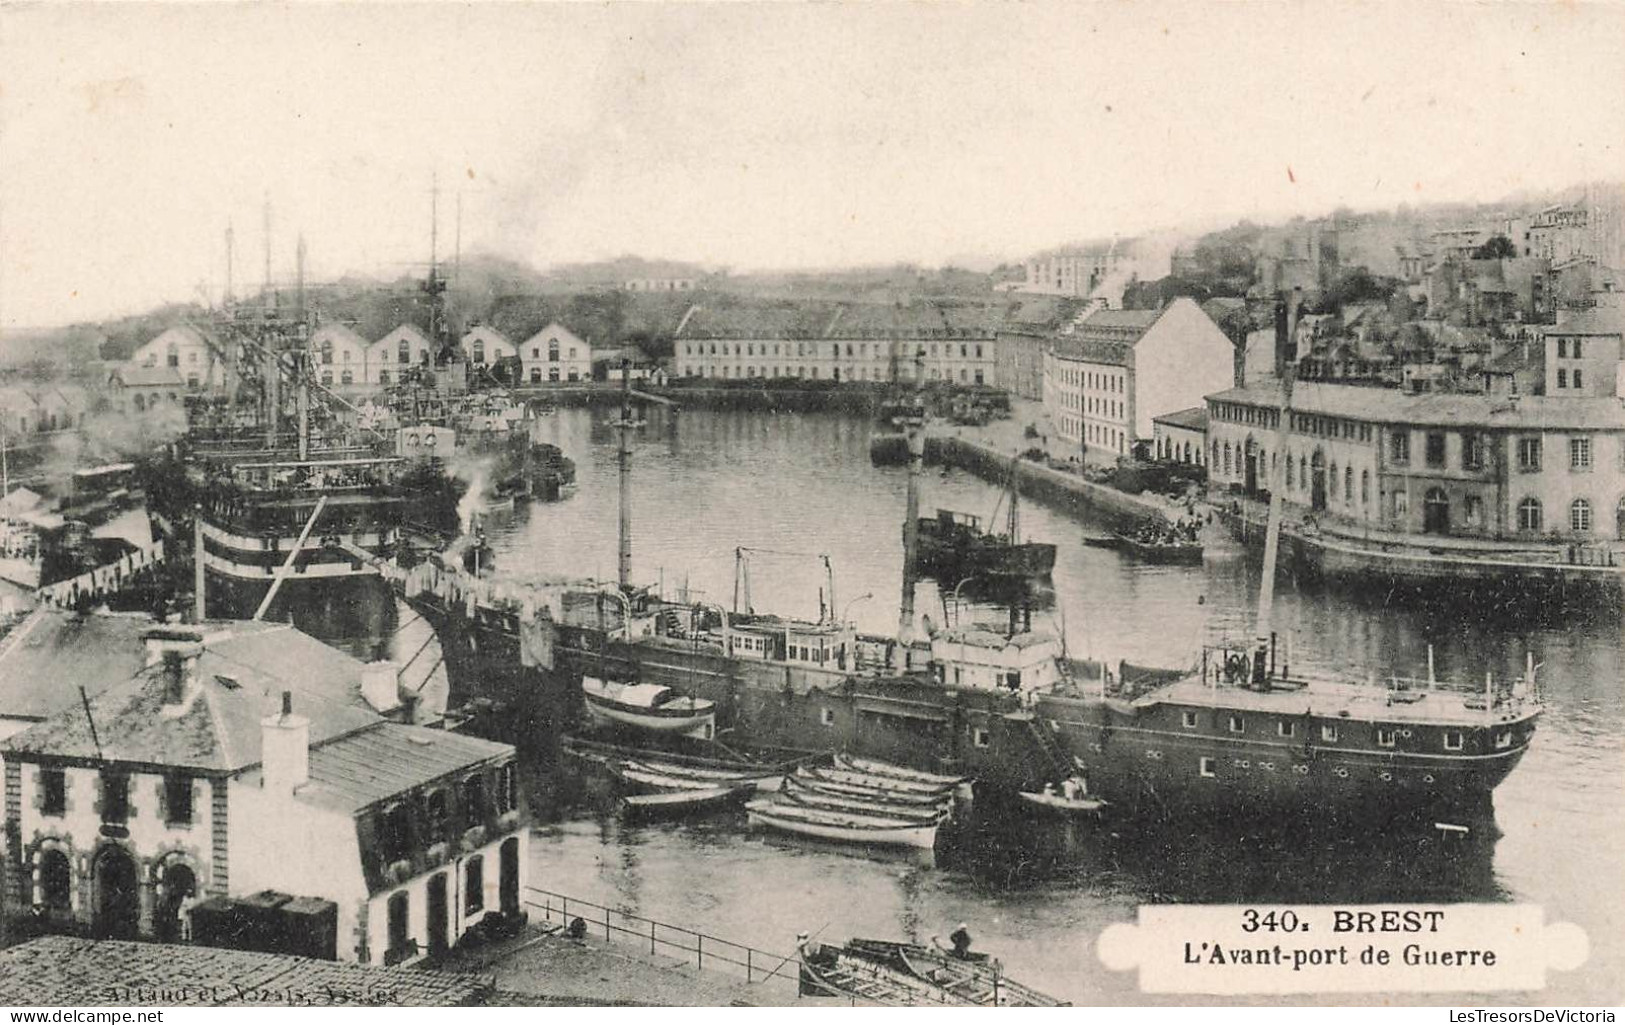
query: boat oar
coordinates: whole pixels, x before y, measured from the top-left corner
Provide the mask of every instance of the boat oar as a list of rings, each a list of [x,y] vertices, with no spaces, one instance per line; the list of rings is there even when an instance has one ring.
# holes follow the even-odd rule
[[[785,956],[778,965],[763,978],[772,978],[776,976],[778,972],[791,958],[790,956]],[[806,937],[809,942],[814,939],[832,923],[828,921]],[[800,951],[798,948],[798,956]]]

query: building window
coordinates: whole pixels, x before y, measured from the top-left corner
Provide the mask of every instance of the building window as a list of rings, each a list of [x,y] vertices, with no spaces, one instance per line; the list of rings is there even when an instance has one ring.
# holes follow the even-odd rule
[[[1476,470],[1482,468],[1484,461],[1484,439],[1479,435],[1468,433],[1463,436],[1463,465],[1465,469]]]
[[[1199,772],[1202,777],[1212,778],[1216,776],[1216,761],[1213,757],[1200,757],[1199,764]]]
[[[1592,508],[1590,502],[1585,499],[1577,499],[1570,506],[1570,529],[1577,533],[1589,533],[1592,528]]]
[[[1557,338],[1557,354],[1558,358],[1567,358],[1567,340],[1564,338]]]
[[[483,856],[474,856],[466,863],[465,888],[465,914],[472,914],[482,911],[485,906],[483,867]]]
[[[1187,710],[1182,713],[1182,725],[1186,728],[1196,728],[1198,724],[1198,716],[1196,712]]]
[[[1239,734],[1245,732],[1245,726],[1244,717],[1233,715],[1228,718],[1228,728],[1230,732]]]
[[[975,727],[973,730],[973,745],[978,748],[988,748],[990,745],[990,734],[987,729],[980,727]]]
[[[409,807],[403,803],[394,806],[384,813],[379,822],[379,848],[381,857],[385,865],[408,858],[411,848],[411,816]]]
[[[72,868],[67,854],[60,850],[48,849],[41,853],[39,864],[40,886],[41,890],[40,901],[49,911],[67,912],[71,907]]]
[[[1576,337],[1572,342],[1571,350],[1572,358],[1577,359],[1583,358],[1582,351],[1582,339]],[[1579,386],[1577,377],[1575,387]]]
[[[827,727],[833,727],[836,723],[836,718],[833,709],[823,706],[820,710],[820,718],[821,724]]]
[[[463,781],[462,791],[465,819],[468,825],[472,826],[485,818],[487,813],[485,787],[483,777],[477,774],[468,777]]]
[[[1539,437],[1519,438],[1517,446],[1519,470],[1530,472],[1537,472],[1541,469],[1542,461],[1542,443]]]
[[[119,774],[103,774],[101,778],[102,794],[101,813],[102,821],[110,823],[125,823],[129,817],[129,780],[127,776]]]
[[[1277,723],[1277,732],[1279,737],[1286,738],[1292,738],[1295,734],[1295,724],[1287,721],[1281,721]]]
[[[170,775],[165,778],[165,812],[166,822],[173,825],[191,824],[193,820],[193,782],[191,778],[183,775]]]
[[[1566,389],[1568,382],[1566,369],[1560,368],[1556,371],[1556,386],[1558,390]]]
[[[1446,460],[1446,438],[1442,432],[1431,432],[1426,435],[1426,464],[1431,467],[1444,467]]]
[[[1392,748],[1395,744],[1395,734],[1393,730],[1389,729],[1378,728],[1376,731],[1376,742],[1379,747]]]
[[[1583,388],[1583,372],[1581,368],[1574,368],[1572,375],[1572,389],[1579,390]]]
[[[386,965],[399,963],[415,953],[415,947],[410,938],[409,921],[409,893],[404,890],[392,894],[387,903],[387,939],[388,947],[384,958]]]
[[[1392,461],[1396,463],[1404,463],[1409,461],[1410,455],[1410,438],[1408,433],[1404,431],[1396,431],[1390,434],[1390,456]]]
[[[1531,497],[1527,497],[1518,504],[1518,530],[1526,532],[1539,532],[1542,528],[1542,506],[1538,499]]]
[[[1362,505],[1369,505],[1370,499],[1370,474],[1368,470],[1362,470],[1361,475],[1361,501]],[[1288,465],[1290,466],[1290,460]]]
[[[1448,730],[1443,733],[1443,746],[1446,751],[1459,751],[1463,749],[1463,735],[1461,731]]]
[[[1353,500],[1353,482],[1354,480],[1352,467],[1345,467],[1344,476],[1344,500],[1346,504],[1352,504]]]
[[[1589,470],[1592,465],[1592,458],[1591,439],[1587,437],[1571,438],[1569,442],[1571,469],[1578,470]]]
[[[1337,725],[1322,725],[1320,730],[1321,740],[1326,743],[1334,743],[1338,741],[1339,737],[1339,731]]]
[[[40,769],[41,800],[41,813],[47,815],[63,815],[66,810],[66,777],[63,769]]]
[[[1467,495],[1464,502],[1466,524],[1470,527],[1481,528],[1485,525],[1484,506],[1482,498],[1477,495]]]
[[[442,789],[437,789],[428,795],[427,803],[429,838],[430,843],[443,841],[450,837],[450,821],[448,801],[446,791]]]

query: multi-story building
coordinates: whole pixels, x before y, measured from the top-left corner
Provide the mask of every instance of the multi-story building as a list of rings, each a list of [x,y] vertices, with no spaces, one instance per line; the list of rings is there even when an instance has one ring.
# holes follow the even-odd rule
[[[1113,240],[1080,246],[1071,246],[1036,255],[1026,262],[1026,277],[1020,291],[1033,293],[1088,297],[1131,259],[1132,243]]]
[[[1138,442],[1150,442],[1154,435],[1153,418],[1201,404],[1204,396],[1234,383],[1235,356],[1233,343],[1192,300],[1180,297],[1159,310],[1098,310],[1067,335],[1059,336],[1046,358],[1044,401],[1048,415],[1064,441],[1081,448],[1087,460],[1110,462],[1133,453]]]
[[[1388,541],[1421,534],[1435,547],[1441,538],[1513,542],[1524,557],[1544,543],[1552,547],[1552,558],[1572,556],[1569,547],[1625,537],[1625,410],[1617,396],[1556,397],[1407,392],[1397,389],[1300,382],[1292,394],[1285,451],[1274,450],[1282,394],[1274,382],[1221,391],[1208,397],[1208,453],[1210,481],[1242,496],[1264,496],[1272,479],[1281,487],[1289,516],[1301,522],[1311,518],[1318,535],[1366,538],[1383,531]]]
[[[588,381],[592,379],[593,350],[591,345],[557,321],[553,321],[531,336],[518,347],[527,382],[532,384]]]
[[[526,860],[513,748],[424,726],[392,663],[364,664],[283,624],[260,623],[156,624],[134,639],[126,621],[90,616],[45,636],[62,640],[45,660],[23,644],[0,657],[35,665],[30,691],[56,693],[58,708],[9,736],[3,744],[6,821],[5,911],[116,937],[175,938],[190,907],[200,898],[248,897],[269,890],[334,905],[332,954],[342,960],[395,963],[448,947],[489,913],[517,914]]]
[[[497,366],[503,361],[519,357],[520,348],[501,331],[488,324],[477,324],[469,329],[460,339],[460,346],[473,371],[480,373]]]
[[[310,337],[313,368],[321,385],[330,388],[338,388],[348,391],[368,385],[367,360],[370,345],[363,337],[346,325],[330,322],[317,328]]]
[[[1055,337],[1069,326],[1086,306],[1081,301],[1063,297],[1037,296],[1023,300],[1010,311],[996,331],[994,384],[1018,398],[1042,401],[1044,393],[1044,361]]]
[[[183,324],[168,328],[141,346],[132,354],[129,364],[136,367],[173,369],[182,384],[190,391],[222,387],[228,370],[221,346],[211,334],[194,325]]]
[[[1551,396],[1613,396],[1625,394],[1625,381],[1619,376],[1625,360],[1625,311],[1617,307],[1599,307],[1562,317],[1559,323],[1544,330],[1546,391]]]
[[[433,359],[437,348],[424,331],[412,323],[403,323],[366,347],[366,379],[368,384],[378,387],[388,387],[399,382],[402,374],[412,366],[428,366]]]

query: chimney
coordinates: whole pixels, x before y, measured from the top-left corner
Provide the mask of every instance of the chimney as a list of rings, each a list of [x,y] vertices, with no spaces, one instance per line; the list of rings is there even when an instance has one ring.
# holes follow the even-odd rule
[[[401,706],[398,683],[399,666],[396,662],[384,660],[367,663],[362,669],[361,680],[362,698],[376,711],[384,714]]]
[[[309,720],[293,713],[291,691],[282,691],[281,710],[262,720],[262,784],[265,790],[290,795],[308,781],[309,739]]]
[[[197,662],[204,650],[203,634],[201,628],[187,624],[161,624],[149,628],[142,634],[146,652],[145,663],[148,667],[160,667],[160,676],[164,682],[163,705],[167,708],[176,708],[184,705],[195,688],[197,677]]]

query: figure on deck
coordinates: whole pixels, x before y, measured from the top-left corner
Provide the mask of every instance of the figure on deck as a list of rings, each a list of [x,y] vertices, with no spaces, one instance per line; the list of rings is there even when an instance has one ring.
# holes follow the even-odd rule
[[[966,959],[970,958],[972,938],[968,930],[968,926],[962,921],[950,935],[949,939],[952,945],[952,952],[955,957]]]

